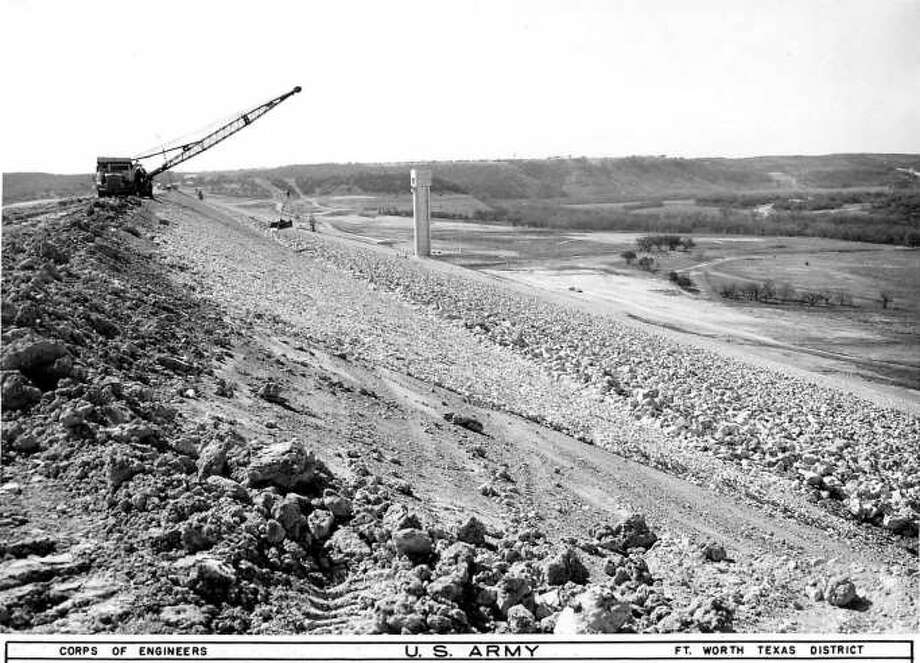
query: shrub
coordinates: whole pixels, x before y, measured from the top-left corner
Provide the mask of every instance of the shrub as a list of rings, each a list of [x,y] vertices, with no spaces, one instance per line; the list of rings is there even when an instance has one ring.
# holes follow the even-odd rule
[[[649,251],[653,248],[654,242],[651,236],[641,236],[636,239],[636,243],[638,247],[641,251]]]
[[[627,265],[631,265],[633,261],[637,258],[637,254],[631,250],[626,250],[620,254],[622,258],[626,261]]]
[[[793,301],[797,296],[797,292],[789,283],[781,283],[776,288],[776,295],[779,300],[784,301]]]
[[[639,268],[645,271],[652,271],[655,262],[654,259],[649,256],[644,256],[639,259],[637,264]]]
[[[771,280],[767,280],[760,285],[759,300],[764,301],[772,300],[776,298],[776,288],[775,283]]]
[[[738,294],[738,288],[736,282],[728,281],[730,282],[725,282],[720,285],[718,290],[720,295],[724,298],[731,299],[737,298]]]
[[[849,292],[845,291],[836,291],[833,296],[834,303],[839,306],[853,306],[853,297]]]
[[[643,251],[649,252],[653,249],[664,250],[665,246],[670,251],[674,251],[679,246],[684,244],[685,238],[675,234],[663,234],[659,235],[650,235],[638,237],[636,241],[637,246]]]
[[[687,276],[674,271],[670,271],[668,275],[669,280],[684,289],[693,289],[694,285],[691,279]]]
[[[803,291],[801,294],[801,299],[806,305],[811,306],[817,306],[821,302],[822,298],[822,294],[812,291]]]

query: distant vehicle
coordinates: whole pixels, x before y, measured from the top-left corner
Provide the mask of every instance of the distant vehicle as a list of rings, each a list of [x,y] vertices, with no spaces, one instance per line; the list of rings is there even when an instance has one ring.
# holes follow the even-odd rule
[[[195,141],[172,147],[157,150],[148,154],[129,158],[97,157],[96,186],[99,197],[131,195],[152,197],[154,177],[198,155],[246,127],[294,94],[301,92],[302,87],[298,86],[289,91],[237,116],[202,138]],[[161,165],[148,173],[141,164],[141,160],[157,156],[170,154]]]
[[[268,224],[270,228],[279,230],[283,229],[292,228],[294,225],[294,214],[292,214],[289,205],[291,192],[287,190],[284,202],[276,203],[280,218],[276,221],[272,221]]]
[[[152,181],[143,167],[137,160],[129,158],[107,157],[98,157],[97,162],[95,183],[97,191],[99,197],[131,195],[148,196],[152,195]]]

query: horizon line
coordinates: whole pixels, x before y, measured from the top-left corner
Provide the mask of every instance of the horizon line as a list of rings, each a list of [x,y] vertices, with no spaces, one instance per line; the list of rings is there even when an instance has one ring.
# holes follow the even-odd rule
[[[614,156],[571,155],[553,155],[538,157],[513,157],[438,159],[419,159],[384,161],[334,161],[298,162],[267,166],[252,166],[206,169],[192,170],[177,169],[166,172],[186,173],[197,173],[237,172],[300,167],[345,165],[388,166],[447,163],[487,163],[533,161],[578,160],[606,160],[647,159],[696,161],[709,160],[744,160],[768,158],[810,158],[856,156],[920,157],[920,152],[863,152],[796,153],[755,154],[742,156],[683,156],[663,154],[634,154]],[[43,170],[2,170],[2,175],[24,174],[65,175],[83,175],[92,174],[93,170],[73,172],[59,172]]]

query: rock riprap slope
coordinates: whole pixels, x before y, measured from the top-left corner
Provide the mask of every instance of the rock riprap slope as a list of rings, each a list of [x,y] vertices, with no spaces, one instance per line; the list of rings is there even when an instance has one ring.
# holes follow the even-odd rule
[[[809,381],[678,342],[606,317],[554,304],[452,269],[437,269],[381,251],[292,233],[280,237],[289,245],[369,281],[373,287],[384,289],[460,324],[489,341],[504,346],[546,368],[551,375],[583,386],[585,398],[597,402],[595,411],[616,410],[665,432],[674,445],[703,451],[744,468],[762,468],[796,483],[817,501],[824,501],[830,509],[914,538],[920,509],[920,419],[898,410],[881,408],[857,397]],[[591,431],[577,424],[570,429],[616,451],[669,467],[668,453],[652,456],[626,439]],[[558,418],[545,411],[531,409],[525,413],[536,418]]]

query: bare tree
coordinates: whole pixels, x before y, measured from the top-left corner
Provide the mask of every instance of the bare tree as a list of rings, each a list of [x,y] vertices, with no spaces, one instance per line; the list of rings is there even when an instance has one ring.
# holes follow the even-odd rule
[[[777,288],[777,296],[780,300],[785,301],[791,301],[795,299],[797,295],[796,291],[790,284],[786,283],[780,283]]]
[[[765,280],[760,287],[759,297],[761,301],[768,301],[776,298],[777,291],[776,286],[773,280]]]

